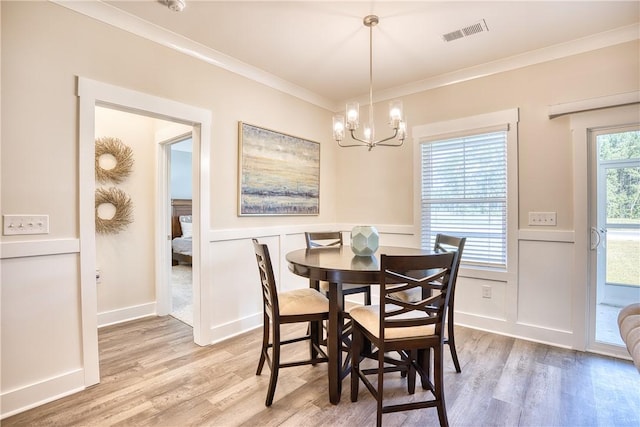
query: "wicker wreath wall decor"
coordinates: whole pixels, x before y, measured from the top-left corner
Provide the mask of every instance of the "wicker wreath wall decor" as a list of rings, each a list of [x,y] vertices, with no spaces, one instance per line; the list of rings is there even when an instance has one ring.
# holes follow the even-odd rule
[[[131,173],[134,162],[133,157],[133,152],[131,148],[123,143],[120,139],[111,137],[96,138],[95,155],[95,170],[96,180],[101,183],[111,181],[115,183],[120,183]],[[110,169],[103,168],[100,164],[100,158],[105,155],[112,155],[116,162],[114,167]]]
[[[101,234],[117,234],[133,222],[133,207],[130,197],[123,191],[114,187],[108,188],[97,188],[95,196],[95,227],[97,232]],[[115,214],[110,218],[101,218],[98,211],[99,205],[108,204],[115,206]]]

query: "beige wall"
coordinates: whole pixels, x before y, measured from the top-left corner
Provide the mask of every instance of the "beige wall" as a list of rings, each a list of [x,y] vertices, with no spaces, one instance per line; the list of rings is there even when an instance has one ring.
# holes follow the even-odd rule
[[[1,2],[2,108],[1,213],[50,214],[50,235],[2,237],[2,383],[3,415],[83,386],[79,285],[78,138],[76,75],[210,110],[212,115],[210,170],[211,223],[202,228],[211,248],[209,259],[202,260],[213,296],[212,330],[218,340],[258,325],[260,308],[253,258],[247,238],[259,236],[270,245],[284,289],[306,284],[288,272],[283,254],[304,244],[300,234],[306,227],[348,227],[356,223],[371,223],[384,229],[383,244],[406,244],[415,238],[395,231],[414,230],[412,142],[400,149],[336,149],[330,134],[331,112],[47,2]],[[404,99],[409,126],[520,107],[519,182],[520,227],[525,229],[528,210],[558,212],[558,230],[572,230],[573,161],[568,118],[547,119],[547,105],[639,90],[639,43],[634,42],[412,95]],[[316,217],[237,217],[237,125],[238,120],[321,142],[321,214]],[[520,262],[520,275],[512,284],[503,284],[489,304],[475,294],[480,285],[460,282],[457,300],[475,326],[568,346],[562,339],[572,334],[570,322],[562,310],[585,309],[572,299],[572,289],[586,285],[574,282],[572,274],[562,275],[560,297],[545,309],[558,315],[548,316],[536,305],[517,299],[518,291],[531,296],[540,282],[556,285],[548,280],[573,262],[572,242],[564,243],[552,258],[530,259],[540,246],[522,242],[528,257]],[[519,318],[529,324],[527,329],[516,329]]]
[[[119,184],[111,183],[96,183],[97,187],[107,188],[115,187],[125,192],[131,199],[133,207],[133,222],[120,232],[115,234],[96,234],[96,264],[101,273],[101,283],[97,285],[98,313],[113,311],[126,307],[154,303],[155,299],[155,215],[156,164],[155,119],[147,117],[105,108],[96,108],[95,121],[96,138],[107,137],[117,138],[132,149],[134,162],[131,174]]]

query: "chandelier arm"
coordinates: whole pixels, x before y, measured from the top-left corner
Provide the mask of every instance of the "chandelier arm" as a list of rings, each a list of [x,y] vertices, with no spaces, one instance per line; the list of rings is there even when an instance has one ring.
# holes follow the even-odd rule
[[[352,139],[361,143],[362,144],[355,144],[343,145],[339,140],[338,142],[339,146],[344,147],[351,147],[366,146],[370,149],[377,145],[384,146],[393,146],[397,147],[403,145],[404,139],[400,140],[400,144],[386,144],[385,142],[392,140],[396,138],[398,134],[398,129],[394,127],[394,133],[390,136],[386,138],[376,141],[371,142],[360,138],[356,136],[353,129],[350,130],[350,135]]]
[[[351,128],[350,133],[351,138],[362,143],[367,145],[371,145],[371,142],[364,139],[362,139],[356,136],[353,129],[352,130]]]
[[[403,145],[404,141],[404,138],[403,140],[399,140],[399,143],[383,143],[382,141],[377,143],[374,145],[379,146],[384,146],[395,147],[399,147]],[[384,140],[383,141],[387,141],[385,140]]]
[[[337,141],[339,146],[344,148],[351,147],[358,147],[369,146],[370,144],[366,141],[352,136],[352,139],[359,142],[355,144],[343,144],[342,141],[343,140]]]
[[[397,146],[402,145],[402,144],[404,140],[405,139],[401,140],[400,144],[385,144],[386,141],[388,141],[392,140],[396,138],[398,134],[398,129],[394,127],[394,133],[390,136],[372,143],[372,145],[391,146]]]

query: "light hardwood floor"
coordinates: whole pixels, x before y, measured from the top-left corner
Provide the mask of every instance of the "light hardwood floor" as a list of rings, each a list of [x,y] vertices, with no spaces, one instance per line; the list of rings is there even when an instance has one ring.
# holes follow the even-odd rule
[[[203,347],[192,344],[192,328],[169,316],[139,320],[101,329],[99,334],[101,383],[86,390],[3,420],[1,426],[240,426],[369,426],[375,424],[375,402],[364,386],[360,387],[359,402],[351,403],[349,396],[349,378],[344,380],[342,400],[339,405],[331,405],[328,400],[326,364],[298,367],[281,370],[274,402],[270,408],[264,406],[269,374],[267,366],[260,377],[255,375],[260,346],[261,330],[256,330],[215,345]],[[460,327],[455,330],[463,373],[456,374],[447,349],[445,360],[445,393],[450,425],[458,426],[640,426],[640,375],[630,362],[533,343]],[[383,415],[384,426],[422,426],[439,425],[435,409]],[[398,387],[397,393],[405,395],[404,380],[398,374],[390,374],[388,385]],[[299,355],[309,347],[304,344],[284,354]]]

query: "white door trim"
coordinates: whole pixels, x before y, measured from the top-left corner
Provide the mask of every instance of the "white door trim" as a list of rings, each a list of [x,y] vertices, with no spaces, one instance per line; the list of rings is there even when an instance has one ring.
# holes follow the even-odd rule
[[[207,229],[210,223],[210,150],[212,115],[208,110],[78,76],[79,118],[79,214],[80,236],[80,288],[83,361],[86,387],[100,381],[97,329],[97,297],[95,277],[96,259],[94,206],[95,182],[95,105],[103,106],[163,119],[167,119],[193,126],[194,155],[193,194],[198,196],[193,199],[193,233],[194,239],[193,252],[194,274],[194,341],[201,346],[210,343],[211,305],[209,297],[212,293],[210,286],[208,263],[201,261],[208,259]]]

